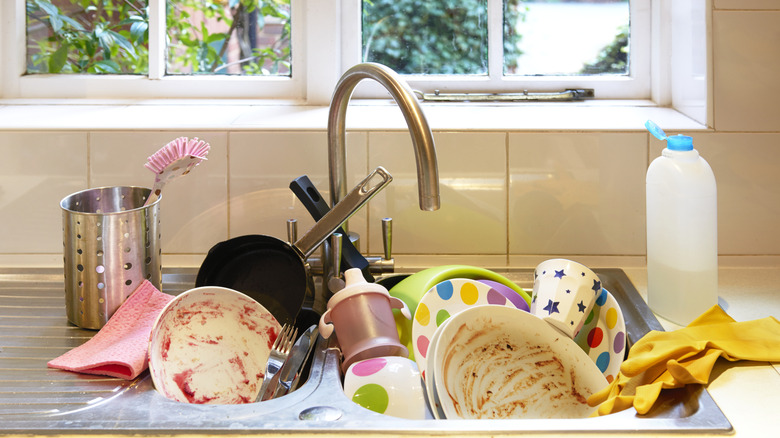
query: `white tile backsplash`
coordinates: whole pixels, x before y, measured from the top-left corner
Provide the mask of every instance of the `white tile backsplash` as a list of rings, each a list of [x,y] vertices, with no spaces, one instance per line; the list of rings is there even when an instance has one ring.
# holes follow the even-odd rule
[[[0,132],[0,209],[0,253],[62,253],[62,216],[59,204],[62,199],[71,193],[88,188],[87,175],[87,133],[51,132],[44,133],[28,132]]]
[[[381,219],[388,216],[393,218],[393,253],[402,254],[506,254],[506,133],[472,133],[438,132],[434,134],[438,160],[441,207],[438,211],[421,211],[419,205],[417,174],[413,147],[409,133],[373,133],[369,135],[369,167],[383,165],[394,177],[393,182],[370,203],[370,253],[382,254]]]
[[[131,185],[151,187],[154,181],[154,174],[144,167],[148,157],[179,136],[196,137],[208,142],[211,147],[208,158],[188,174],[171,181],[163,189],[160,207],[161,233],[161,247],[165,253],[205,253],[214,243],[227,237],[227,139],[226,133],[189,131],[154,132],[121,131],[117,132],[94,132],[90,134],[90,186],[95,187],[114,185]]]
[[[298,222],[298,237],[302,236],[314,224],[314,220],[289,188],[289,184],[296,178],[306,174],[322,196],[329,202],[327,135],[323,132],[244,132],[232,133],[230,137],[230,236],[234,237],[247,234],[265,234],[287,240],[286,221],[295,218]],[[348,191],[367,175],[367,149],[365,133],[347,133],[347,163]],[[350,229],[365,234],[365,209],[349,220]]]
[[[430,254],[452,263],[532,265],[553,254],[611,262],[616,257],[631,256],[641,264],[645,250],[644,181],[647,163],[659,154],[664,143],[649,139],[641,124],[650,117],[670,133],[691,133],[697,147],[714,168],[719,190],[719,248],[722,255],[780,255],[780,173],[775,168],[780,159],[780,87],[776,74],[780,67],[780,6],[775,0],[714,0],[711,21],[713,116],[707,133],[702,125],[668,108],[639,107],[630,102],[618,109],[595,102],[580,104],[479,107],[478,118],[469,119],[454,105],[423,105],[437,142],[442,208],[434,213],[419,211],[413,148],[398,108],[351,103],[347,119],[349,189],[378,164],[387,167],[395,180],[350,221],[350,228],[361,235],[363,252],[382,253],[380,218],[391,216],[394,220],[393,250],[402,265],[424,266]],[[186,102],[98,104],[43,105],[24,102],[0,108],[0,266],[22,265],[38,256],[50,261],[61,260],[62,246],[60,200],[70,193],[90,187],[118,184],[151,185],[153,175],[143,167],[147,157],[176,136],[201,136],[213,146],[207,162],[165,189],[161,215],[164,260],[187,260],[195,266],[211,246],[230,237],[259,233],[286,239],[286,219],[298,218],[300,235],[314,222],[288,189],[290,180],[307,173],[327,199],[327,107],[219,103],[208,109]]]
[[[780,93],[780,83],[778,76],[780,65],[780,10],[776,11],[714,11],[713,16],[713,35],[714,127],[720,131],[780,131],[780,100],[776,98]]]
[[[607,255],[611,254],[634,255],[643,254],[645,249],[644,224],[644,183],[646,168],[647,135],[643,134],[608,134],[591,133],[551,135],[547,134],[517,133],[509,136],[509,165],[510,177],[509,200],[509,254],[578,254]]]

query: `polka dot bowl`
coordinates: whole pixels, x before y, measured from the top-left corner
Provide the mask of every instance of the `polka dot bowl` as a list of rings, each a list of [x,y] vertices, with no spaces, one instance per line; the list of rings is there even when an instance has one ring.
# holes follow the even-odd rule
[[[365,408],[378,413],[400,418],[413,419],[432,419],[433,417],[428,407],[421,377],[416,363],[408,358],[396,356],[387,356],[368,359],[353,363],[346,372],[344,378],[344,391],[346,396],[355,403]]]
[[[516,308],[515,304],[497,290],[480,280],[474,280],[463,278],[457,278],[443,281],[435,285],[421,298],[412,321],[412,336],[414,357],[424,380],[426,378],[428,350],[433,336],[437,328],[453,315],[468,308],[483,305],[503,306]]]
[[[616,300],[605,288],[597,298],[593,308],[584,322],[583,328],[573,340],[590,356],[610,383],[612,382],[618,373],[627,351],[626,344],[626,327],[623,314]]]

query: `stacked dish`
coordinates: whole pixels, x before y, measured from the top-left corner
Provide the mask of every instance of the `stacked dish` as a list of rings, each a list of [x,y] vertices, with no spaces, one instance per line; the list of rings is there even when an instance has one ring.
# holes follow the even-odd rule
[[[412,321],[412,344],[430,408],[435,418],[497,419],[501,418],[587,418],[594,410],[585,403],[590,395],[603,388],[615,378],[625,353],[625,324],[618,304],[608,291],[601,288],[598,276],[582,265],[565,259],[553,259],[542,263],[537,269],[531,306],[517,306],[483,282],[459,278],[445,280],[434,286],[421,297]]]

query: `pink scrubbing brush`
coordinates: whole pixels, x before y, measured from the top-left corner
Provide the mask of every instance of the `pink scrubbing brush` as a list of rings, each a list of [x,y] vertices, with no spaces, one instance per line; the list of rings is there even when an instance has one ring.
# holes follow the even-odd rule
[[[156,176],[152,192],[144,205],[148,205],[155,199],[159,198],[163,187],[166,183],[172,179],[189,173],[191,169],[205,159],[210,149],[209,144],[197,138],[189,139],[186,137],[180,137],[168,143],[168,144],[149,157],[145,167],[154,172]]]

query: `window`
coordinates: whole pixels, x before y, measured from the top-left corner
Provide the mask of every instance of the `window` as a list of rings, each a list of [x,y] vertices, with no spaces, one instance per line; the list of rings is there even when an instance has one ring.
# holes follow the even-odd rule
[[[166,0],[165,39],[155,39],[154,44],[166,44],[156,52],[165,54],[164,74],[222,74],[290,76],[290,0],[284,0]],[[148,0],[26,0],[26,74],[56,73],[65,74],[149,74],[150,53]]]
[[[8,0],[0,4],[0,19],[13,25],[0,28],[4,64],[2,97],[151,97],[258,98],[306,99],[312,103],[326,103],[339,76],[349,67],[364,60],[382,62],[404,74],[412,87],[421,91],[488,92],[556,91],[568,88],[594,88],[597,98],[648,98],[650,94],[650,0],[544,1],[499,0],[267,0],[278,8],[261,10],[245,0],[115,0],[125,15],[108,22],[109,15],[90,6],[99,0]],[[609,72],[598,66],[595,55],[573,60],[585,51],[574,46],[598,30],[606,30],[597,51],[618,40],[630,17],[630,36],[624,35],[617,52],[629,55],[623,64]],[[60,26],[79,32],[91,31],[95,37],[91,47],[49,40],[41,25],[55,13]],[[544,23],[545,15],[560,23],[568,10],[576,10],[574,21],[564,24],[570,31],[575,24],[584,26],[576,32],[551,32],[564,48],[576,48],[567,54],[536,43],[554,41],[550,36],[536,37],[552,26]],[[103,19],[100,36],[76,14],[88,14]],[[356,94],[365,97],[385,95],[381,88],[362,83]],[[91,63],[79,59],[72,50],[107,53]],[[262,21],[275,30],[259,35],[250,29]],[[437,41],[430,29],[447,27],[444,39]],[[428,44],[409,46],[403,37],[415,36]],[[63,10],[74,2],[82,8],[81,13]],[[255,42],[271,34],[278,36],[266,44]],[[59,5],[58,10],[46,10],[51,5]],[[20,46],[28,38],[31,45]]]
[[[0,27],[1,49],[10,61],[4,68],[4,97],[151,98],[164,97],[235,98],[302,98],[304,91],[302,76],[291,72],[293,64],[305,65],[301,51],[297,56],[291,47],[303,47],[300,30],[293,35],[291,17],[303,17],[304,2],[285,0],[7,0],[0,5],[0,16],[13,25]]]
[[[415,89],[430,92],[494,92],[557,91],[569,88],[592,88],[600,98],[649,98],[650,2],[639,0],[530,0],[442,0],[423,2],[412,0],[362,0],[362,45],[356,48],[354,43],[344,51],[349,55],[359,51],[361,60],[381,62],[405,74]],[[356,61],[348,56],[343,68]]]

